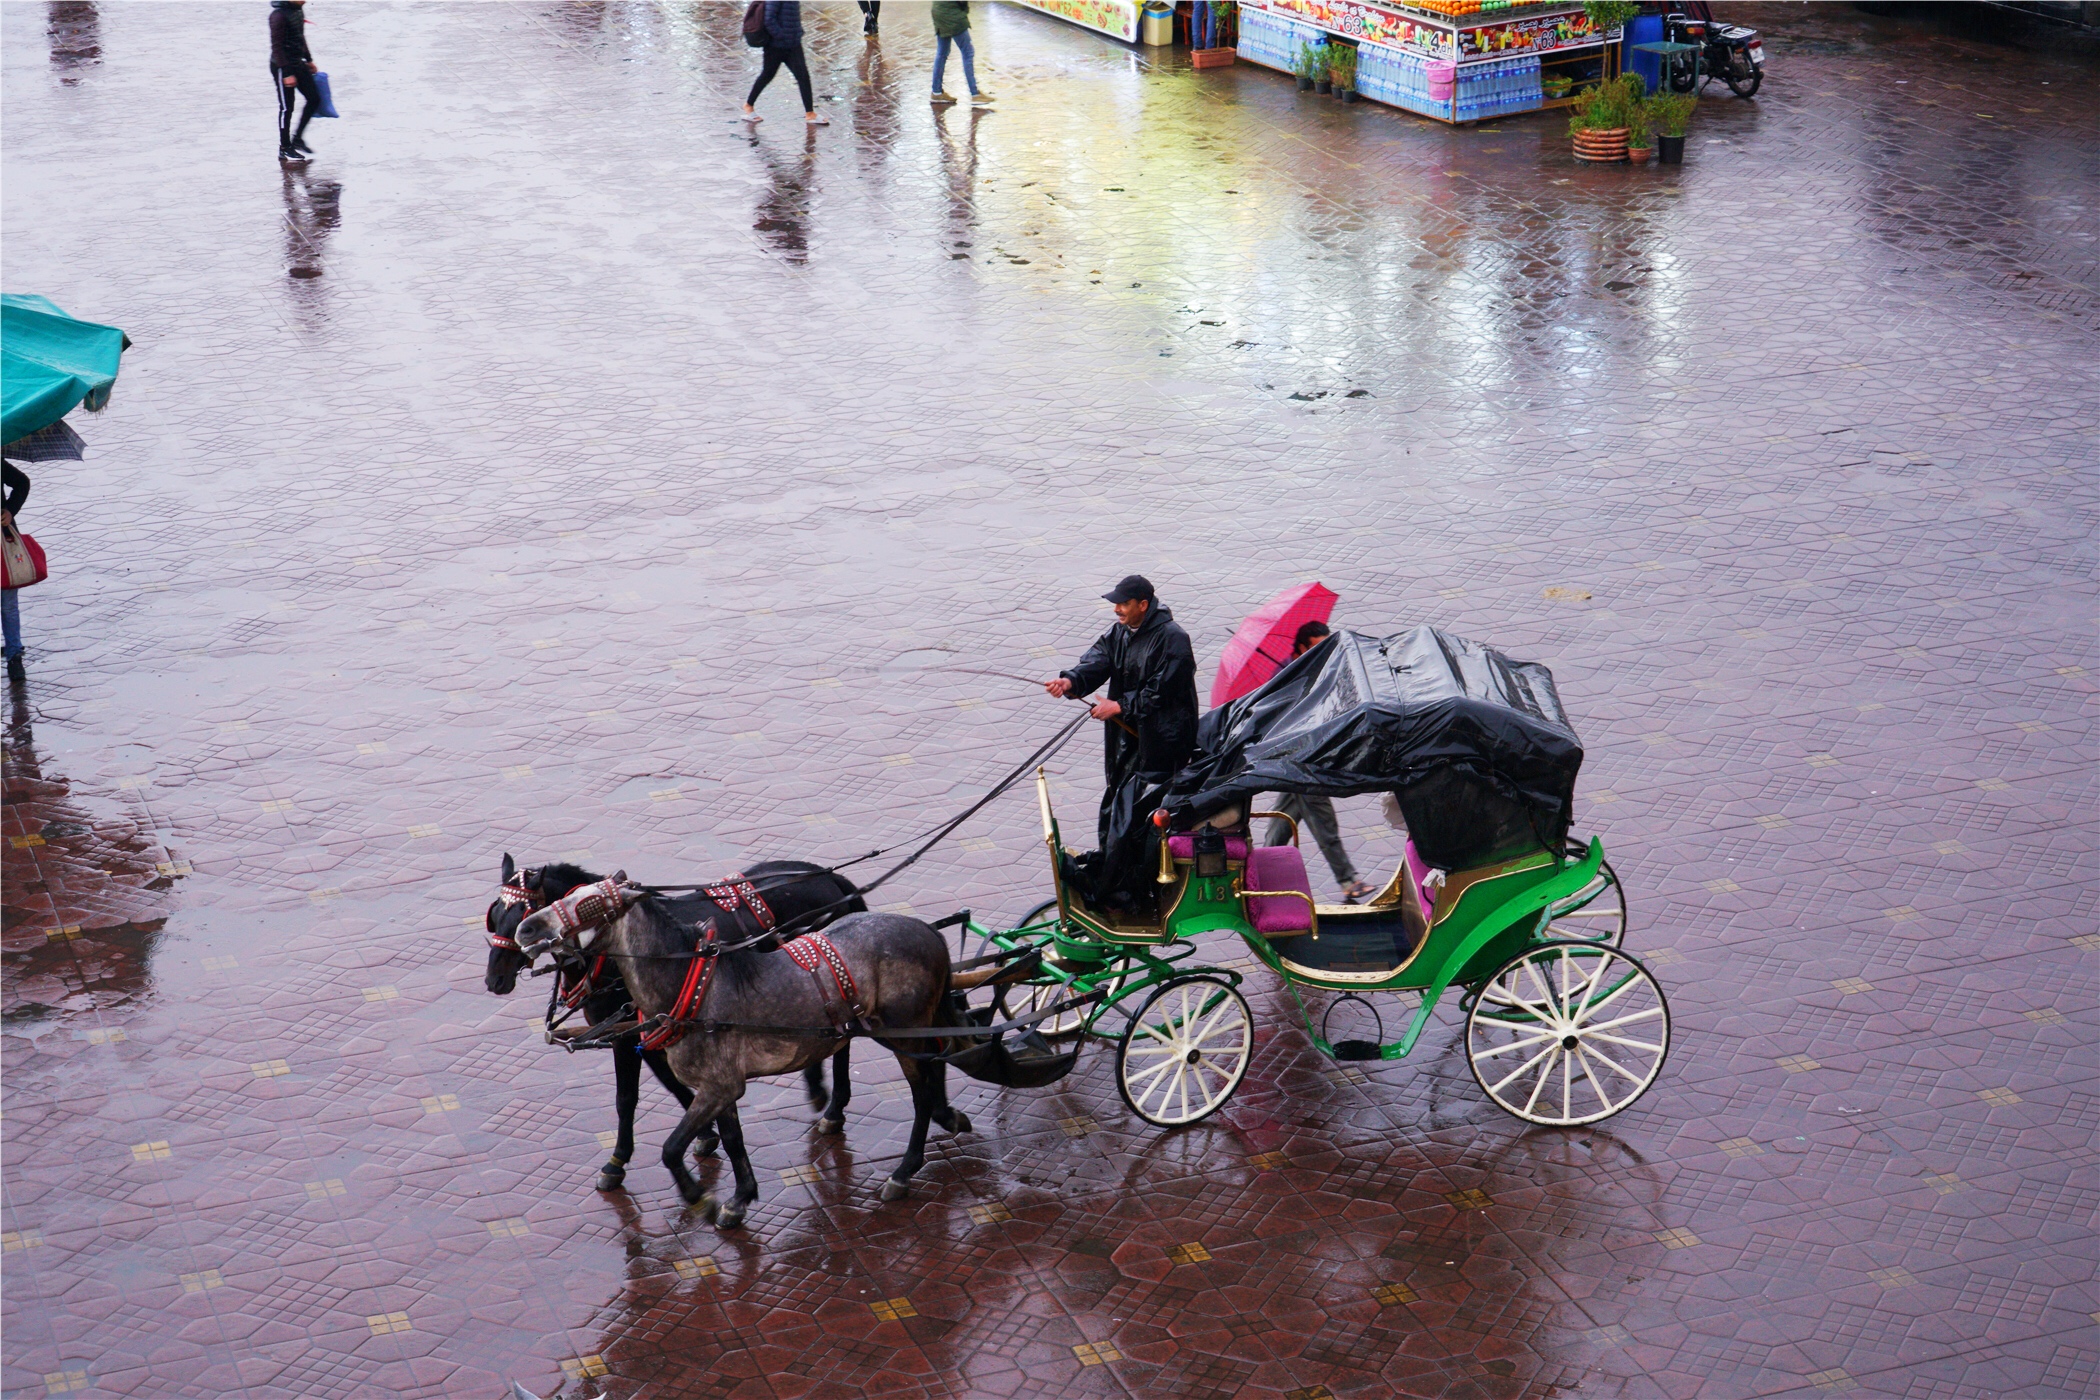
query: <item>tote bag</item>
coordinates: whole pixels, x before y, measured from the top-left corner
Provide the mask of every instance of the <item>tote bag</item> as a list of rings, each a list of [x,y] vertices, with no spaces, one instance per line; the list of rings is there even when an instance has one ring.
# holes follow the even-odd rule
[[[4,588],[8,590],[29,586],[42,581],[47,577],[47,566],[44,551],[31,536],[12,525],[0,527],[0,557],[4,557]]]

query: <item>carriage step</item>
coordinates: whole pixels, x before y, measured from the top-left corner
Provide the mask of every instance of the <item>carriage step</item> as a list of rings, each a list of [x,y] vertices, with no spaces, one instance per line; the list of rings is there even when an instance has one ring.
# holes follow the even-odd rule
[[[1361,1040],[1347,1039],[1334,1043],[1333,1058],[1340,1062],[1361,1061],[1376,1061],[1382,1058],[1380,1046],[1374,1042]]]

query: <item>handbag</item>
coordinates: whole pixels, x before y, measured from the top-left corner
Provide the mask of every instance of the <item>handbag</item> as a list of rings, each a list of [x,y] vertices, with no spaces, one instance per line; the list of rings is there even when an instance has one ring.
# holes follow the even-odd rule
[[[324,72],[318,71],[313,74],[319,99],[314,115],[319,118],[338,118],[339,114],[332,101],[332,91],[328,75]]]
[[[48,575],[45,553],[34,538],[11,524],[0,528],[0,556],[4,556],[4,589],[11,590],[44,581]]]

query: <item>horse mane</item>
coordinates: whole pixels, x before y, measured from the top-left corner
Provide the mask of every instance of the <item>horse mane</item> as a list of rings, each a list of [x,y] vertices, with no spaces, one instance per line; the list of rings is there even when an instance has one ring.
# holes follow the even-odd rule
[[[539,881],[543,890],[564,886],[571,889],[598,882],[605,877],[575,864],[566,862],[554,862],[538,867]]]

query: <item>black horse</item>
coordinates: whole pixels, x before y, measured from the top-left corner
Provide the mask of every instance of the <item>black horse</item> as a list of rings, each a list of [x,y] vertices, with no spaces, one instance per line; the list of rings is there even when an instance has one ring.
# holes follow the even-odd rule
[[[677,1037],[667,1048],[670,1068],[694,1094],[685,1117],[663,1145],[663,1160],[684,1198],[724,1229],[740,1224],[758,1191],[735,1108],[750,1077],[786,1073],[843,1050],[849,1021],[882,1042],[884,1029],[925,1028],[940,1023],[952,979],[949,951],[940,933],[927,923],[897,914],[858,913],[841,918],[821,935],[843,960],[843,978],[822,957],[813,972],[780,951],[757,946],[698,954],[696,929],[675,915],[668,902],[629,884],[613,895],[586,891],[577,897],[598,907],[571,908],[572,901],[534,913],[517,926],[517,941],[528,956],[555,950],[569,957],[609,957],[618,965],[644,1026],[663,1016]],[[922,1163],[929,1122],[958,1133],[970,1131],[969,1120],[946,1101],[945,1063],[927,1057],[939,1044],[923,1038],[891,1042],[912,1094],[915,1124],[903,1159],[880,1190],[884,1200],[900,1199]],[[734,1169],[737,1190],[727,1206],[707,1197],[683,1161],[684,1148],[712,1122]]]
[[[509,995],[530,959],[516,947],[516,928],[529,914],[602,877],[565,862],[520,870],[507,852],[501,867],[502,894],[489,906],[486,922],[490,946],[484,986],[494,995]],[[844,877],[804,861],[764,861],[745,873],[771,908],[778,925],[789,925],[789,935],[822,927],[844,914],[867,909],[856,887]],[[693,1096],[672,1072],[663,1052],[642,1050],[633,1035],[612,1042],[618,1123],[616,1143],[596,1182],[596,1190],[619,1190],[633,1154],[633,1127],[643,1064],[685,1109]],[[833,1058],[832,1089],[826,1090],[821,1062],[812,1062],[803,1069],[811,1106],[822,1111],[817,1127],[827,1133],[840,1131],[850,1095],[849,1050],[843,1046]],[[618,1015],[633,1000],[616,968],[606,966],[584,996],[578,1009],[588,1026]],[[744,936],[760,930],[747,911],[736,919],[709,900],[697,912]],[[694,1149],[703,1156],[715,1151],[718,1136],[710,1130],[697,1138]],[[680,898],[680,906],[706,898],[697,894]]]

